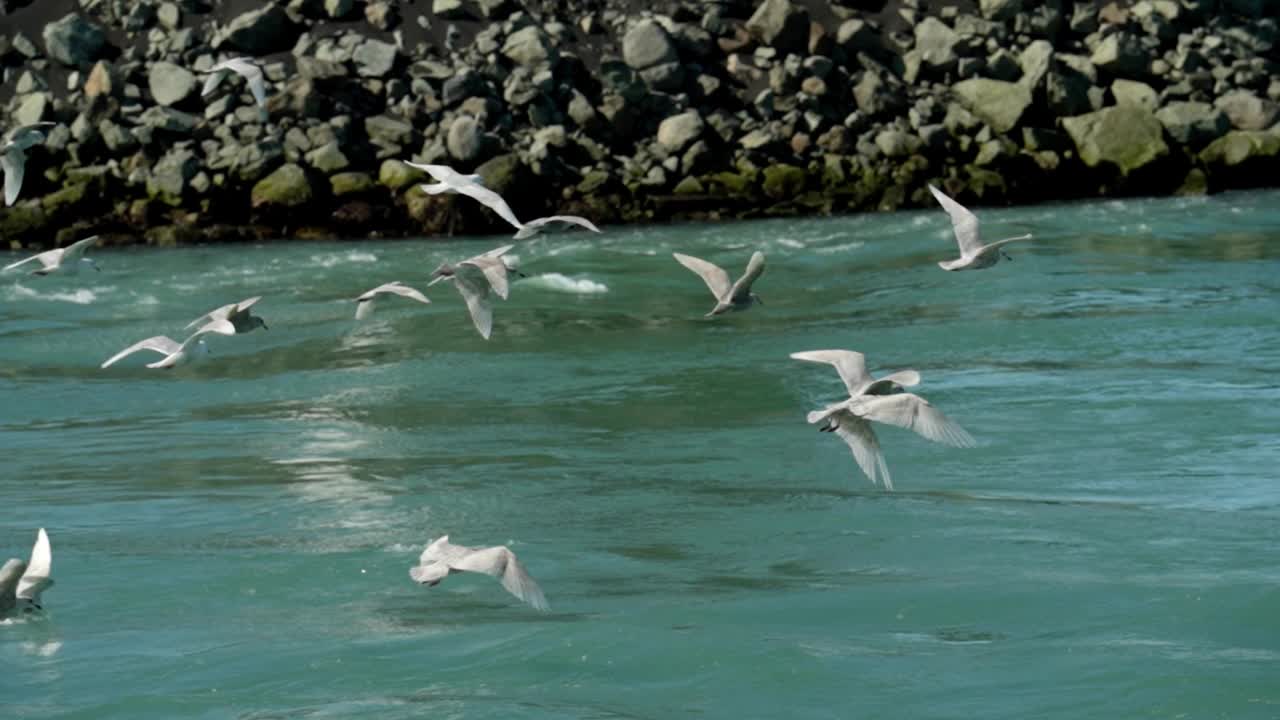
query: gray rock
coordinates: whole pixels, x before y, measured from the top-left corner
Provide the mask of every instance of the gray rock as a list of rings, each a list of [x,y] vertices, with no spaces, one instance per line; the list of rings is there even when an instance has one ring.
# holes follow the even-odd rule
[[[945,69],[955,65],[957,58],[955,47],[960,37],[955,31],[935,17],[928,16],[915,27],[915,51],[919,52],[923,64],[938,69]]]
[[[893,129],[877,132],[874,143],[886,157],[895,158],[908,156],[919,151],[923,145],[923,140],[916,135]]]
[[[314,195],[309,179],[304,169],[295,164],[285,164],[257,183],[251,190],[250,199],[252,208],[297,208],[305,205],[313,199]]]
[[[1178,101],[1169,103],[1156,112],[1156,117],[1161,123],[1170,137],[1181,144],[1196,147],[1201,147],[1221,137],[1231,129],[1231,122],[1225,113],[1207,103]]]
[[[1133,105],[1154,112],[1159,105],[1158,94],[1151,86],[1142,82],[1118,78],[1111,84],[1111,93],[1117,105]]]
[[[256,55],[263,55],[291,49],[301,32],[301,27],[295,24],[280,6],[271,5],[261,9],[243,13],[232,20],[227,26],[222,40],[233,49]]]
[[[160,159],[152,169],[147,178],[147,192],[150,197],[172,206],[180,205],[188,183],[200,171],[200,164],[192,151],[184,147],[172,150]]]
[[[402,147],[408,145],[412,142],[414,130],[412,125],[403,121],[384,115],[365,118],[364,123],[365,131],[371,142],[381,145]]]
[[[446,141],[446,147],[451,157],[462,162],[474,162],[481,153],[483,146],[483,134],[480,126],[474,117],[463,115],[455,119],[449,128]]]
[[[442,99],[445,106],[452,106],[472,96],[484,94],[486,90],[486,85],[480,74],[468,68],[453,75],[445,82],[442,88]]]
[[[1080,159],[1091,168],[1105,163],[1112,166],[1123,176],[1144,167],[1168,153],[1169,149],[1163,139],[1163,126],[1149,110],[1130,105],[1105,108],[1085,115],[1064,118],[1061,123],[1075,145]]]
[[[992,20],[1004,21],[1012,18],[1022,11],[1022,0],[981,0],[980,5],[980,10],[985,17]]]
[[[501,19],[508,16],[518,8],[514,0],[477,0],[477,4],[483,16],[488,19]]]
[[[764,0],[745,24],[746,30],[754,37],[764,44],[777,49],[781,53],[807,54],[807,50],[810,30],[810,18],[806,9],[787,0]]]
[[[332,19],[344,19],[351,15],[355,9],[355,4],[354,0],[324,0],[324,9],[327,16]]]
[[[546,62],[554,61],[558,54],[549,44],[546,34],[537,25],[529,25],[509,35],[504,43],[501,51],[504,56],[520,65],[531,66]]]
[[[997,133],[1006,133],[1015,128],[1032,100],[1032,95],[1028,88],[1020,84],[982,78],[972,78],[955,84],[951,89],[956,98],[966,109],[989,125]]]
[[[197,81],[194,74],[182,67],[169,62],[162,61],[152,65],[148,74],[148,84],[152,98],[159,104],[165,106],[173,106],[187,99],[196,91]]]
[[[45,26],[42,34],[48,56],[66,66],[75,67],[84,67],[103,56],[107,46],[107,38],[105,32],[99,27],[75,13],[71,13]],[[15,36],[14,45],[18,49],[18,41]]]
[[[1021,72],[1018,82],[1033,92],[1040,86],[1045,76],[1051,68],[1054,54],[1053,47],[1047,40],[1036,40],[1026,47],[1019,57],[1018,62]]]
[[[1095,49],[1090,58],[1093,64],[1100,70],[1113,76],[1128,77],[1140,77],[1149,74],[1150,56],[1135,37],[1125,32],[1116,32],[1104,38]]]
[[[1261,98],[1251,92],[1244,90],[1237,90],[1223,95],[1215,101],[1215,106],[1226,114],[1233,126],[1240,130],[1267,130],[1280,119],[1280,105],[1268,99]]]
[[[28,125],[43,120],[52,104],[52,96],[48,93],[41,92],[28,94],[20,103],[14,114],[14,120],[17,125]]]
[[[683,113],[666,118],[658,127],[657,138],[658,143],[671,152],[678,152],[699,139],[703,134],[705,127],[705,123],[700,114],[695,110],[690,110]]]
[[[879,34],[864,20],[857,18],[853,18],[842,23],[837,30],[836,42],[848,55],[853,56],[860,52],[873,52],[879,49]]]
[[[98,132],[108,150],[113,153],[122,154],[129,153],[138,146],[137,139],[129,129],[116,124],[108,119],[103,119],[98,125]]]
[[[622,47],[624,60],[628,66],[640,70],[661,64],[675,63],[679,60],[677,47],[666,29],[656,21],[647,19],[636,23],[624,35]]]
[[[873,117],[898,110],[905,105],[905,100],[902,94],[898,92],[883,81],[878,73],[872,70],[867,70],[855,86],[853,91],[855,102],[859,111],[869,117]]]
[[[386,0],[371,0],[366,3],[364,12],[366,20],[375,29],[386,32],[392,30],[400,21],[398,6]]]
[[[138,119],[140,126],[157,130],[162,130],[182,134],[189,134],[201,123],[201,119],[196,116],[167,107],[153,106],[144,111]]]
[[[389,74],[394,67],[399,55],[397,47],[393,44],[369,38],[359,45],[352,54],[352,59],[356,65],[357,72],[360,76],[380,78]]]
[[[469,16],[462,0],[433,0],[432,7],[432,13],[437,17],[445,19],[467,19]]]
[[[639,71],[640,76],[648,86],[656,90],[666,92],[676,92],[683,88],[685,76],[683,64],[672,62],[653,66]]]
[[[181,10],[178,5],[172,2],[163,2],[157,9],[157,19],[164,28],[170,31],[177,30],[181,24]]]
[[[319,171],[328,174],[343,170],[350,167],[350,162],[346,156],[341,150],[336,142],[330,142],[306,153],[305,158],[307,164]]]

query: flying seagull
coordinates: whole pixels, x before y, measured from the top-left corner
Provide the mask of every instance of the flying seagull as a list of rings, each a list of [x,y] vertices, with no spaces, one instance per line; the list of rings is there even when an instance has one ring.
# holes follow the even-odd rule
[[[187,325],[184,329],[200,326],[196,333],[210,332],[226,335],[231,335],[247,333],[259,327],[269,330],[263,318],[250,314],[250,308],[262,298],[259,296],[222,306],[201,316]]]
[[[701,277],[716,298],[716,305],[706,316],[713,316],[736,310],[745,310],[754,303],[763,301],[757,295],[751,292],[751,286],[764,271],[764,255],[757,251],[751,257],[743,276],[731,284],[728,275],[725,270],[705,260],[678,253],[672,253],[676,260]]]
[[[12,205],[17,199],[24,179],[26,155],[25,151],[45,140],[45,133],[41,128],[55,126],[54,122],[39,122],[34,124],[18,127],[11,131],[7,140],[0,144],[0,168],[5,176],[4,199],[6,206]]]
[[[201,92],[201,97],[208,97],[228,75],[233,72],[243,77],[246,81],[250,91],[259,107],[260,116],[266,117],[266,99],[263,71],[248,58],[241,57],[227,60],[215,65],[210,69]]]
[[[792,353],[792,359],[833,364],[850,394],[849,399],[807,414],[807,421],[812,424],[823,424],[819,431],[835,433],[845,441],[858,465],[873,483],[882,482],[886,489],[893,490],[892,480],[871,422],[880,422],[911,430],[930,440],[956,447],[973,447],[975,441],[966,431],[923,398],[902,389],[920,383],[920,374],[913,370],[900,371],[877,379],[867,374],[864,355],[858,352],[839,350],[821,350]]]
[[[409,166],[428,173],[438,182],[420,186],[424,192],[433,195],[444,193],[458,193],[471,197],[493,210],[504,220],[520,231],[525,226],[517,218],[505,200],[497,193],[483,186],[483,179],[479,174],[464,175],[445,165],[421,164],[404,161]]]
[[[67,247],[45,251],[17,262],[12,263],[4,267],[4,271],[11,270],[32,262],[38,262],[40,267],[31,271],[33,275],[65,274],[70,275],[78,274],[80,267],[82,263],[88,264],[96,270],[101,270],[93,260],[84,256],[85,251],[97,242],[99,236],[95,235],[78,241]]]
[[[536,219],[525,223],[513,237],[518,240],[526,239],[538,234],[546,224],[556,222],[577,225],[593,232],[600,233],[600,229],[587,219],[577,216],[556,215]]]
[[[54,583],[51,577],[51,550],[46,530],[40,528],[28,563],[16,558],[10,559],[0,568],[0,618],[10,614],[27,613],[43,610],[40,600],[40,594]]]
[[[929,185],[929,190],[949,215],[960,250],[961,257],[955,260],[938,262],[940,268],[950,271],[987,268],[997,264],[1002,255],[1009,260],[1013,260],[999,248],[1003,245],[1010,242],[1030,239],[1033,235],[1029,234],[1004,239],[985,245],[981,242],[979,231],[979,221],[975,215],[932,185]]]
[[[454,264],[442,263],[432,274],[432,279],[428,286],[444,280],[451,280],[465,301],[474,324],[483,338],[489,339],[492,327],[492,309],[489,293],[490,289],[504,300],[508,298],[509,288],[507,274],[510,270],[502,257],[514,245],[506,245]]]
[[[397,281],[381,285],[366,292],[356,298],[357,306],[355,318],[359,320],[367,317],[372,314],[379,295],[386,294],[393,294],[405,297],[424,303],[431,302],[421,292]]]
[[[156,352],[164,356],[161,360],[145,365],[149,368],[170,368],[186,363],[195,356],[205,354],[208,350],[201,336],[209,331],[199,330],[180,344],[166,336],[156,336],[142,340],[124,349],[102,363],[101,368],[106,368],[128,355],[145,350]]]
[[[537,610],[548,611],[550,607],[541,590],[510,550],[504,546],[476,548],[450,544],[446,535],[431,542],[420,556],[418,565],[409,569],[409,574],[414,581],[429,586],[435,586],[451,573],[460,572],[479,572],[498,578],[505,589]]]

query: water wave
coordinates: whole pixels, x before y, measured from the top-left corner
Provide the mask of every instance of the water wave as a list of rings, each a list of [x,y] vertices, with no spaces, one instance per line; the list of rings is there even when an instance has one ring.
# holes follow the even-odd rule
[[[310,261],[314,264],[324,268],[330,268],[341,264],[356,263],[373,263],[378,261],[377,256],[371,252],[355,250],[345,252],[316,254],[310,257]]]
[[[559,273],[548,273],[529,278],[520,282],[524,285],[528,285],[543,289],[572,294],[603,294],[609,291],[608,286],[585,277],[579,278],[572,278]]]
[[[34,299],[67,302],[84,305],[92,303],[98,299],[98,295],[91,289],[83,288],[68,292],[41,292],[16,283],[9,288],[7,295],[9,300]]]

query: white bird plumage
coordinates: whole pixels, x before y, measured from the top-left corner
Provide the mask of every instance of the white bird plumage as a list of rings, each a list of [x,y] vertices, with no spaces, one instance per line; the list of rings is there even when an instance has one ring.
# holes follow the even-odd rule
[[[225,335],[231,335],[247,333],[259,327],[269,330],[264,320],[259,316],[251,315],[250,308],[260,300],[260,295],[237,302],[221,306],[199,317],[186,325],[184,330],[199,326],[195,333],[210,332]]]
[[[822,423],[821,431],[835,433],[848,445],[856,462],[872,483],[881,482],[886,489],[893,490],[892,480],[871,422],[879,422],[911,430],[932,441],[956,447],[972,447],[976,443],[970,434],[922,397],[902,390],[920,383],[920,374],[914,370],[903,370],[875,379],[866,371],[865,356],[858,352],[843,350],[817,350],[793,353],[789,356],[797,360],[830,364],[834,366],[850,394],[848,399],[808,413],[805,419],[812,424]]]
[[[45,528],[40,528],[28,562],[16,558],[10,559],[0,568],[0,617],[10,614],[42,610],[41,593],[53,584],[51,576],[51,548]]]
[[[210,95],[224,79],[228,75],[233,72],[244,78],[261,112],[265,114],[266,102],[266,97],[263,70],[247,58],[240,57],[226,60],[213,66],[209,71],[201,92],[202,98]]]
[[[512,238],[519,240],[526,239],[541,232],[545,226],[551,223],[560,223],[577,225],[595,233],[601,233],[600,229],[590,221],[585,218],[578,216],[555,215],[536,219],[525,223]]]
[[[101,364],[100,368],[107,368],[121,359],[134,353],[146,350],[156,352],[164,356],[161,360],[146,364],[147,368],[170,368],[186,363],[196,356],[207,353],[207,348],[202,337],[208,331],[202,330],[196,332],[180,344],[166,336],[155,336],[139,341],[117,353]]]
[[[752,285],[764,271],[764,254],[758,251],[753,253],[744,274],[735,282],[731,282],[726,271],[718,266],[702,259],[678,253],[673,253],[674,258],[684,266],[702,278],[716,299],[716,305],[706,316],[713,316],[736,310],[745,310],[753,304],[761,301],[758,295],[751,292]]]
[[[54,122],[38,122],[33,124],[17,127],[8,134],[8,139],[0,144],[0,168],[3,172],[5,180],[4,189],[4,200],[7,207],[17,200],[25,174],[26,150],[44,141],[45,133],[41,128],[55,126]]]
[[[494,211],[504,220],[520,231],[524,228],[524,224],[520,222],[505,200],[496,192],[485,187],[481,176],[476,174],[464,175],[447,166],[430,164],[421,164],[404,161],[409,166],[427,173],[438,182],[420,186],[424,192],[432,195],[451,192],[469,196]]]
[[[4,271],[15,269],[32,262],[38,262],[40,267],[30,272],[34,275],[66,274],[71,275],[78,274],[81,264],[86,262],[96,270],[100,270],[93,260],[84,256],[85,251],[96,244],[99,237],[95,235],[76,242],[66,247],[49,250],[10,264],[4,267]]]
[[[497,578],[508,592],[538,610],[547,611],[550,607],[542,591],[513,553],[505,546],[478,548],[450,544],[447,534],[430,543],[420,556],[418,565],[409,569],[409,576],[416,582],[430,586],[436,585],[453,572],[478,572]]]
[[[359,320],[368,317],[373,311],[379,296],[385,294],[393,294],[412,299],[425,304],[431,302],[421,292],[398,281],[394,281],[374,288],[364,293],[356,298],[357,306],[355,318]]]
[[[940,268],[950,271],[987,268],[997,264],[1002,253],[999,247],[1010,242],[1031,239],[1031,234],[1008,238],[984,245],[981,241],[979,229],[979,221],[973,213],[931,185],[929,190],[947,213],[953,226],[953,231],[959,246],[961,257],[955,260],[938,262]]]
[[[484,339],[489,339],[492,328],[492,304],[489,298],[490,289],[505,301],[510,293],[507,274],[510,270],[502,256],[515,246],[506,245],[454,264],[442,263],[432,274],[429,286],[444,280],[452,281],[466,303],[474,325]]]

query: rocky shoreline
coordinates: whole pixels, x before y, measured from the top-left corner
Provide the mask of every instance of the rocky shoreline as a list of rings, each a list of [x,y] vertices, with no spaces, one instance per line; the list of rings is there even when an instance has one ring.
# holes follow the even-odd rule
[[[634,3],[628,0],[295,0],[263,3],[192,0],[0,0],[0,96],[9,126],[55,121],[45,144],[30,150],[21,200],[0,212],[0,240],[12,248],[60,245],[97,233],[111,243],[175,244],[298,237],[386,237],[505,233],[511,229],[477,204],[452,195],[428,196],[416,187],[422,177],[400,160],[447,164],[482,176],[525,219],[555,213],[585,215],[600,224],[844,213],[933,205],[925,185],[935,183],[962,202],[985,205],[1124,195],[1192,194],[1277,184],[1280,172],[1280,35],[1272,0],[1156,0],[1097,2],[997,0],[737,0]],[[227,56],[254,57],[266,73],[269,98],[265,123],[239,78],[201,99],[202,72]]]

